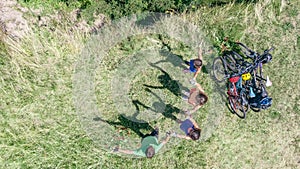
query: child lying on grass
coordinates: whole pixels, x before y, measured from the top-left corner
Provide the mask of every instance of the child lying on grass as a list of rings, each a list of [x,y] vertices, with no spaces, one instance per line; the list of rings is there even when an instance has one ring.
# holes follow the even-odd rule
[[[184,92],[183,95],[184,93],[183,99],[187,101],[190,104],[194,106],[193,109],[185,112],[186,115],[189,115],[195,112],[207,102],[208,98],[200,84],[196,83],[195,82],[196,88],[192,88],[189,92]]]
[[[180,124],[180,128],[185,134],[186,135],[181,135],[174,132],[170,135],[174,137],[190,140],[194,140],[195,141],[199,139],[200,138],[201,130],[198,125],[195,121],[191,116],[188,116],[190,117],[183,121],[179,120],[176,121]]]

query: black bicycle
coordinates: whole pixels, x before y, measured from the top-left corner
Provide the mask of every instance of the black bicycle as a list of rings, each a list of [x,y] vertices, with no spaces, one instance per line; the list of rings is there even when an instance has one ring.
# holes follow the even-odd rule
[[[267,79],[264,77],[262,68],[263,64],[269,63],[272,59],[272,55],[270,53],[274,48],[275,47],[271,47],[271,48],[264,51],[262,55],[253,51],[243,44],[239,43],[245,50],[244,49],[244,54],[253,61],[251,70],[249,73],[248,78],[242,78],[244,79],[248,79],[243,81],[245,81],[245,88],[247,89],[248,93],[248,98],[250,106],[253,111],[258,112],[262,109],[265,109],[271,106],[272,102],[272,98],[268,97],[268,94],[266,88],[266,83],[269,83]]]
[[[240,67],[239,61],[243,59],[242,58],[241,56],[236,54],[236,52],[232,51],[226,51],[228,52],[224,52],[223,55],[218,57],[214,59],[213,64],[213,73],[214,77],[217,82],[222,82],[229,77],[231,73],[236,73]]]
[[[231,88],[229,87],[233,85],[231,81],[234,73],[236,78],[240,78],[243,91],[242,94],[247,93],[247,101],[244,101],[243,97],[243,104],[245,105],[249,104],[251,109],[257,112],[261,110],[269,107],[272,103],[272,98],[268,97],[265,84],[268,80],[263,77],[262,65],[271,61],[273,56],[269,53],[274,49],[273,47],[267,50],[266,49],[262,55],[250,49],[245,45],[239,42],[236,43],[241,46],[241,50],[245,56],[242,56],[238,53],[234,51],[229,51],[223,54],[222,56],[215,58],[213,65],[213,72],[215,79],[219,82],[223,81],[230,78],[228,88],[228,93]],[[231,110],[241,118],[245,118],[247,110],[244,105],[244,111],[240,111],[245,114],[238,114],[238,111],[235,111],[235,107],[229,97],[229,101]],[[247,61],[251,59],[251,63]],[[235,73],[240,72],[237,74]]]

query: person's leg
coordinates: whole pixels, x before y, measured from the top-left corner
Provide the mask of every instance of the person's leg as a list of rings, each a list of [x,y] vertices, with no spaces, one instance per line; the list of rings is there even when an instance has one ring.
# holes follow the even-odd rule
[[[156,127],[151,133],[150,135],[153,136],[157,137],[158,139],[159,131],[158,127]]]
[[[147,138],[145,137],[151,136],[151,134],[147,134],[143,136],[142,139]]]
[[[176,122],[179,124],[181,124],[183,121],[179,119],[176,119]]]
[[[189,67],[184,69],[183,72],[186,73],[190,73],[190,68],[189,69],[190,66],[190,61],[184,61],[184,62],[188,67],[189,65]]]
[[[190,92],[184,91],[183,89],[182,94],[182,99],[186,101],[188,100],[190,96]]]

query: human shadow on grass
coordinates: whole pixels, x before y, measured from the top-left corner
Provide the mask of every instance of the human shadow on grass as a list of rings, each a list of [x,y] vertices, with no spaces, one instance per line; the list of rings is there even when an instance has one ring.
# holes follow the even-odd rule
[[[213,71],[211,68],[210,76],[213,81],[214,81],[213,86],[213,87],[217,93],[221,96],[222,100],[222,101],[226,101],[227,99],[226,91],[227,89],[227,85],[226,87],[227,83],[225,78],[224,82],[218,82],[214,76]]]
[[[226,93],[228,89],[227,88],[227,83],[228,83],[226,79],[222,82],[218,82],[215,78],[213,74],[213,70],[211,69],[212,70],[210,74],[210,76],[213,80],[214,81],[213,86],[213,87],[217,93],[218,93],[221,98],[221,99],[224,104],[231,112],[232,113],[233,113],[228,103],[228,97],[227,93]]]
[[[166,59],[158,61],[152,64],[156,65],[160,63],[164,63],[166,62],[173,63],[171,64],[175,67],[178,67],[184,70],[185,68],[186,70],[189,66],[189,64],[190,60],[184,60],[182,55],[177,55],[169,51],[170,50],[169,48],[171,48],[166,45],[168,44],[165,44],[166,48],[168,48],[169,50],[163,49],[159,51],[161,56],[164,56]],[[202,72],[206,74],[208,74],[207,65],[203,65],[201,69]]]
[[[183,86],[178,80],[173,80],[169,74],[164,70],[158,66],[152,63],[149,63],[149,65],[159,70],[163,73],[163,75],[159,75],[158,78],[158,79],[162,86],[150,86],[152,85],[142,84],[146,87],[154,89],[167,89],[171,92],[176,96],[181,96],[181,90],[188,90],[188,88]]]
[[[124,130],[129,128],[130,129],[134,132],[139,136],[143,138],[144,136],[145,138],[146,134],[144,134],[140,131],[142,130],[153,131],[154,129],[148,122],[139,120],[139,122],[136,122],[129,119],[133,118],[135,117],[129,117],[122,114],[118,116],[118,121],[113,121],[105,120],[99,117],[96,117],[92,119],[95,121],[100,121],[108,124],[114,126],[114,127],[119,129]]]
[[[146,105],[138,100],[134,100],[132,101],[136,108],[136,109],[138,113],[140,109],[139,108],[140,106],[144,108],[152,111],[156,113],[161,113],[164,117],[169,118],[172,120],[176,121],[178,120],[176,116],[172,113],[177,113],[177,114],[181,112],[182,111],[178,108],[170,104],[165,104],[163,100],[155,93],[150,90],[151,89],[146,88],[145,90],[155,96],[159,101],[153,103],[151,107]]]
[[[171,63],[174,67],[178,67],[183,69],[187,67],[186,66],[182,56],[181,55],[177,55],[171,52],[170,53],[171,48],[167,43],[166,45],[163,41],[163,47],[159,52],[160,55],[165,57],[165,59],[157,61],[158,62],[152,63],[155,65],[162,63],[166,63],[167,62]]]

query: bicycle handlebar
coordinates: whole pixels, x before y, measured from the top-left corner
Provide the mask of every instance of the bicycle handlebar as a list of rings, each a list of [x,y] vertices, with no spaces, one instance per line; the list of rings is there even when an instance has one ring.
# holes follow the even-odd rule
[[[264,54],[266,54],[274,50],[275,48],[273,45],[271,48],[264,51]]]
[[[251,53],[255,53],[255,52],[242,43],[240,42],[236,42],[237,44],[243,47]]]
[[[239,72],[237,73],[233,73],[227,76],[227,78],[236,76],[240,76],[245,73],[251,72],[258,67],[262,61],[261,57],[262,59],[264,56],[269,54],[269,52],[273,51],[275,49],[272,45],[272,47],[263,51],[265,52],[261,55],[258,53],[250,49],[245,45],[240,42],[235,42],[239,45],[243,47],[247,50],[249,51],[252,56],[246,55],[248,57],[252,59],[253,61],[253,63],[245,67],[244,68],[241,64],[239,68],[238,67]]]

